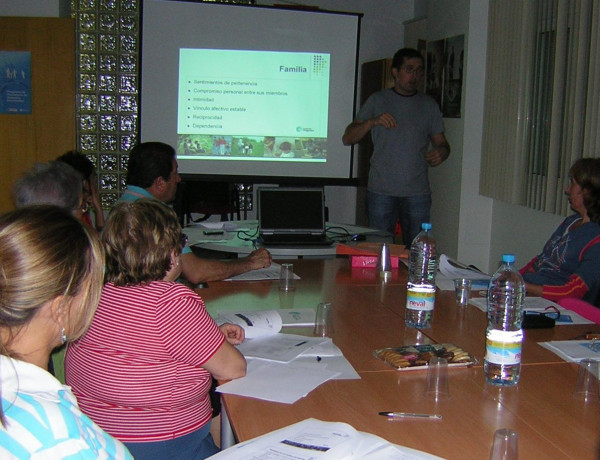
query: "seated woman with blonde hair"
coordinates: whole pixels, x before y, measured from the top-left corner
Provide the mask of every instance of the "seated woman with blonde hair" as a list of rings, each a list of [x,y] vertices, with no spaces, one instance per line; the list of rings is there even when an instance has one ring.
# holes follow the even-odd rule
[[[0,422],[0,459],[46,458],[51,459],[132,459],[124,445],[106,433],[81,412],[70,389],[62,384],[47,371],[50,353],[56,347],[81,336],[90,324],[98,302],[102,285],[104,257],[100,242],[94,234],[66,211],[51,205],[27,206],[0,217],[0,373],[1,395]]]
[[[119,203],[109,214],[102,236],[107,253],[105,284],[96,316],[87,334],[68,348],[66,359],[66,378],[84,411],[109,433],[124,442],[136,459],[201,459],[218,452],[209,431],[212,412],[209,395],[213,375],[216,379],[234,379],[245,375],[246,363],[244,357],[233,347],[244,339],[243,328],[229,324],[218,327],[208,314],[202,300],[194,291],[175,281],[181,273],[180,255],[185,244],[181,228],[173,210],[157,200],[141,199],[137,201]]]

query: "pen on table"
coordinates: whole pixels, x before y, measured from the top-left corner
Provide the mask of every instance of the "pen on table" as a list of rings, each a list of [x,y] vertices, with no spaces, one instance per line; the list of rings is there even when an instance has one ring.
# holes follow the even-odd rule
[[[389,419],[406,418],[413,418],[430,419],[441,420],[443,416],[436,414],[415,413],[401,412],[379,412],[379,415],[388,417]]]
[[[574,337],[573,337],[567,340],[589,340],[600,339],[600,333],[587,332]]]

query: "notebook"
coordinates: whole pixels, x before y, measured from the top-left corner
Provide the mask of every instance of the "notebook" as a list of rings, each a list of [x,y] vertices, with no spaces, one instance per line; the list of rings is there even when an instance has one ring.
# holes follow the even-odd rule
[[[257,206],[259,226],[259,235],[265,246],[274,245],[282,246],[309,245],[327,246],[334,243],[326,237],[324,200],[324,188],[292,187],[262,187],[257,190]]]

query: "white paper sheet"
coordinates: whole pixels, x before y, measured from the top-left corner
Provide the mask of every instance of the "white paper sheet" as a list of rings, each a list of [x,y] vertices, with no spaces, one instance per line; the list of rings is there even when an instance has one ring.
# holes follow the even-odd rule
[[[264,344],[259,344],[261,348],[260,353],[269,356],[275,349],[275,355],[279,354],[278,345],[279,341],[288,337],[294,337],[296,342],[300,340],[303,352],[295,352],[298,357],[286,363],[277,361],[253,358],[249,356],[251,352],[244,353],[248,362],[247,375],[243,378],[229,382],[219,387],[218,391],[225,393],[290,404],[298,400],[329,379],[361,379],[358,374],[330,338],[311,338],[286,334],[276,334],[283,337],[271,337],[267,348]]]
[[[540,342],[539,345],[550,350],[568,362],[578,362],[583,359],[593,359],[600,360],[600,342],[591,340],[569,340],[563,341]]]
[[[245,341],[236,348],[247,358],[258,358],[266,360],[285,363],[292,360],[313,346],[318,345],[329,340],[328,338],[310,337],[291,334],[286,334],[278,333]]]
[[[367,433],[357,431],[349,424],[337,422],[325,422],[315,419],[305,420],[231,447],[210,458],[221,460],[331,460],[350,460],[367,458],[381,460],[441,460],[439,457],[405,447],[392,444],[377,436]]]
[[[449,291],[454,291],[454,284],[453,280],[457,278],[467,278],[472,280],[472,290],[487,290],[491,276],[469,266],[465,265],[450,258],[446,254],[441,254],[439,261],[439,268],[436,277],[436,285],[440,290]]]
[[[250,271],[225,279],[225,281],[250,281],[273,280],[279,280],[281,268],[281,265],[274,262],[273,261],[269,267]],[[302,279],[298,275],[294,273],[294,279],[297,280]]]
[[[487,274],[480,271],[471,266],[464,265],[450,258],[446,254],[441,254],[439,261],[439,270],[436,279],[436,285],[442,290],[454,290],[453,278],[467,278],[473,280],[473,289],[487,289],[489,281],[491,277]]]
[[[280,309],[258,310],[248,310],[236,311],[230,308],[218,310],[218,316],[214,319],[219,325],[224,322],[228,322],[239,325],[245,328],[249,326],[262,328],[274,332],[279,332],[282,327],[305,327],[314,326],[316,314],[314,308],[300,308]]]
[[[194,227],[203,229],[213,229],[211,230],[223,229],[223,224],[225,223],[221,221],[217,222],[213,222],[205,221],[204,222],[200,222],[189,224],[188,227]]]
[[[308,349],[295,359],[292,363],[305,363],[314,366],[321,366],[332,372],[339,373],[334,379],[359,379],[361,378],[344,356],[339,348],[329,338],[327,341]]]
[[[339,373],[330,371],[324,366],[320,366],[303,363],[281,363],[250,359],[248,363],[246,376],[229,382],[217,387],[218,392],[256,398],[269,401],[291,404],[303,397],[323,383],[336,377]]]
[[[220,312],[214,321],[219,325],[226,323],[235,324],[241,326],[244,330],[246,339],[252,339],[278,333],[282,327],[282,318],[277,310],[266,310],[260,311]]]
[[[545,312],[547,307],[551,306],[557,309],[560,313],[560,318],[556,321],[556,325],[592,324],[594,323],[572,311],[565,309],[556,303],[540,297],[525,297],[524,310],[534,312]],[[481,310],[487,313],[487,298],[483,297],[477,297],[469,299],[469,303],[475,306]]]

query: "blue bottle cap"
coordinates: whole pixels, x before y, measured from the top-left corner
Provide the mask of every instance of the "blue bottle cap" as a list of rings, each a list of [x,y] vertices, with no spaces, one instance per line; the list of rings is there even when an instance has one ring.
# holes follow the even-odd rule
[[[422,223],[421,226],[422,230],[427,230],[425,231],[431,230],[432,226],[431,223]]]
[[[513,254],[504,254],[502,258],[502,261],[505,263],[514,263],[515,261],[515,255]]]

